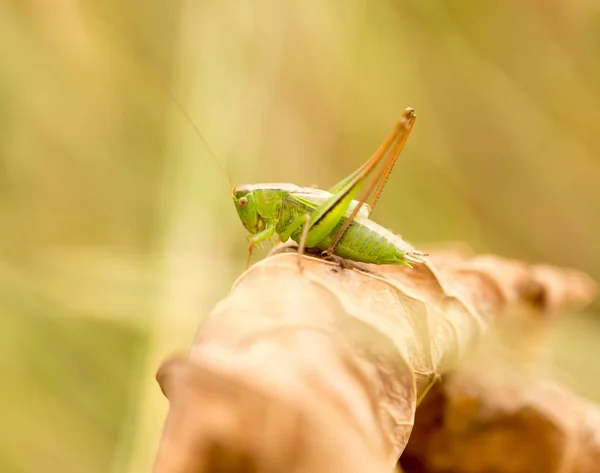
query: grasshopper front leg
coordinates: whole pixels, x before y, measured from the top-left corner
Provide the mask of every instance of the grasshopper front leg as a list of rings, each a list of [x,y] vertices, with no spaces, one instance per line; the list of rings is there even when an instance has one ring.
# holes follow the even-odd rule
[[[250,266],[250,263],[254,247],[259,245],[263,241],[267,240],[273,236],[275,232],[275,225],[270,225],[260,232],[256,234],[248,236],[249,244],[248,249],[248,253],[246,265],[247,270]]]

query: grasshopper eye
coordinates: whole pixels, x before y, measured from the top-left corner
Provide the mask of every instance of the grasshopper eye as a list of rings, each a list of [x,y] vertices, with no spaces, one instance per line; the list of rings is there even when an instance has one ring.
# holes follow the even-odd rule
[[[241,197],[238,201],[240,208],[244,208],[246,207],[248,203],[248,199],[245,197]]]

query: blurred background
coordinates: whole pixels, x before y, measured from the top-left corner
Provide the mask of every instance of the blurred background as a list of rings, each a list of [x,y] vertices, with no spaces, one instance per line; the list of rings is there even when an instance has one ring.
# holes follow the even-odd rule
[[[186,351],[201,321],[245,268],[246,239],[231,201],[229,184],[173,98],[182,104],[231,175],[232,183],[284,182],[328,188],[357,167],[376,149],[407,105],[416,108],[419,119],[372,217],[416,245],[448,240],[465,242],[477,251],[580,268],[600,281],[600,3],[585,0],[421,1],[340,1],[321,2],[150,0],[13,0],[0,4],[0,359],[4,383],[0,396],[0,472],[140,472],[149,469],[167,405],[153,377],[158,366],[169,354]],[[555,337],[555,366],[575,391],[600,402],[600,310],[597,305],[583,314],[565,314]]]

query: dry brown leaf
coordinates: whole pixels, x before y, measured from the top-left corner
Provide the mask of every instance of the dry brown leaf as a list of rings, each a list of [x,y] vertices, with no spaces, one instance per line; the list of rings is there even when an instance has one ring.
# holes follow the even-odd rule
[[[596,405],[578,397],[550,381],[536,378],[501,360],[485,357],[464,370],[452,374],[442,384],[436,385],[418,409],[413,433],[401,460],[405,473],[439,473],[453,471],[468,473],[596,473],[600,468],[600,410]]]
[[[219,303],[202,325],[187,359],[164,365],[158,377],[171,405],[155,471],[161,473],[217,471],[206,463],[207,445],[261,464],[255,471],[275,471],[292,444],[302,451],[285,465],[288,472],[355,471],[390,471],[404,449],[412,429],[416,406],[440,375],[454,371],[510,305],[526,305],[549,314],[568,304],[579,304],[592,298],[595,288],[584,275],[574,276],[557,268],[531,266],[494,257],[465,259],[461,256],[411,268],[397,266],[371,267],[378,275],[352,270],[339,270],[337,265],[313,258],[284,252],[267,258],[246,271],[235,284],[230,295]],[[250,405],[240,393],[261,398],[262,417],[249,415]],[[556,294],[556,285],[562,276],[569,280],[574,289]],[[222,397],[218,387],[206,388],[205,378],[220,379],[212,385],[225,387]],[[311,425],[312,436],[298,426]],[[545,297],[531,297],[532,287]],[[227,400],[233,384],[238,394]],[[310,438],[324,438],[316,446]],[[263,441],[252,441],[254,433]],[[272,414],[269,405],[278,406]],[[272,421],[279,427],[270,430]]]

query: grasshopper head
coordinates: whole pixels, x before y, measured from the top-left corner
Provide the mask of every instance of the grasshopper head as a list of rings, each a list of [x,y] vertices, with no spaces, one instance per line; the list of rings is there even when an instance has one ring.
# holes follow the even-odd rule
[[[259,224],[260,218],[253,193],[250,189],[241,187],[233,189],[232,197],[239,216],[244,226],[252,235],[259,231]]]

